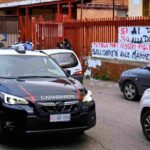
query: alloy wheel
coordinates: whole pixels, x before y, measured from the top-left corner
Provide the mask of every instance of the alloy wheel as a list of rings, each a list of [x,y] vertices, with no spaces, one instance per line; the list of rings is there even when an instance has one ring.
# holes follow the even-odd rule
[[[135,100],[137,96],[137,90],[135,85],[131,82],[127,82],[127,84],[126,82],[123,88],[123,92],[126,99],[131,100]]]

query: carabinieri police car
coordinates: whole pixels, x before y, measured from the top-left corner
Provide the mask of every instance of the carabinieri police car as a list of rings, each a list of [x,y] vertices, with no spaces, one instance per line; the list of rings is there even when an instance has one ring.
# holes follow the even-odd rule
[[[6,132],[19,133],[34,133],[49,132],[72,131],[77,133],[81,133],[86,130],[94,126],[96,122],[95,103],[92,97],[92,93],[86,90],[80,82],[66,75],[66,74],[54,60],[45,54],[39,52],[33,51],[25,51],[8,49],[3,49],[5,50],[0,50],[0,135]]]

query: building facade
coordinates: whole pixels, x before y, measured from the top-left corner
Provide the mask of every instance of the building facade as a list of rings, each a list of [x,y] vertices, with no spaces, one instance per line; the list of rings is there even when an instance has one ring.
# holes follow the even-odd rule
[[[61,20],[61,21],[65,18],[77,19],[98,18],[109,18],[117,16],[118,17],[125,17],[127,16],[128,6],[128,0],[6,0],[0,0],[0,16],[3,15],[21,15],[25,16],[27,14],[34,16],[42,15],[51,20]],[[83,1],[83,5],[82,2],[82,1]]]
[[[9,39],[14,39],[10,41],[13,43],[14,41],[28,41],[32,41],[32,34],[34,29],[32,29],[32,23],[40,20],[41,21],[45,20],[48,21],[48,20],[53,22],[58,21],[56,22],[61,22],[64,20],[77,19],[77,5],[82,1],[78,0],[4,0],[6,1],[0,0],[0,19],[6,18],[4,23],[4,21],[0,23],[0,42],[3,42],[6,47],[7,44]],[[12,33],[7,31],[7,28],[5,28],[5,25],[7,25],[7,16],[8,18],[9,16],[10,20],[9,24],[13,22],[11,18],[15,17],[17,17],[18,31],[17,36],[18,34],[18,36],[17,40],[16,39],[14,33],[12,36]],[[5,34],[8,38],[7,39],[5,38]],[[5,44],[4,41],[4,37],[5,39]],[[9,37],[13,37],[13,38],[9,38]],[[9,41],[9,45],[11,44],[10,43]]]
[[[137,16],[150,16],[150,0],[129,0],[129,13],[128,13],[130,17]]]
[[[78,0],[4,0],[0,0],[0,16],[16,16],[14,15],[21,16],[30,16],[34,17],[41,15],[47,19],[48,20],[53,20],[61,21],[65,18],[70,19],[76,19],[77,17],[77,5],[82,1]]]
[[[127,16],[128,8],[128,0],[92,0],[92,1],[83,5],[83,7],[80,5],[79,4],[78,11],[78,19],[81,18],[85,19],[94,18],[113,18],[117,16],[118,17],[125,17]],[[81,12],[81,8],[83,8],[82,10]]]

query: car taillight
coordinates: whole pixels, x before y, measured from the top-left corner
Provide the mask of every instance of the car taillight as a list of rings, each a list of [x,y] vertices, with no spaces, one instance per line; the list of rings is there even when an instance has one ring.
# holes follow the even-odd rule
[[[81,71],[76,71],[78,72],[74,72],[73,75],[82,75],[84,73]]]

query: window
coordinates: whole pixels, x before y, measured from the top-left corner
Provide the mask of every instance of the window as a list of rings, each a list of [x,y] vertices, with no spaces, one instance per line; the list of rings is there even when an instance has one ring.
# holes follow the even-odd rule
[[[143,0],[143,16],[150,16],[150,0]]]
[[[0,66],[1,70],[0,73],[0,77],[9,77],[16,78],[20,76],[43,76],[60,77],[65,77],[65,75],[63,71],[61,69],[51,58],[44,56],[39,56],[21,55],[0,55]]]
[[[74,67],[78,65],[78,62],[74,54],[72,53],[56,53],[58,54],[53,54],[50,56],[54,59],[56,60],[54,61],[57,61],[59,65],[63,68],[67,68]]]

